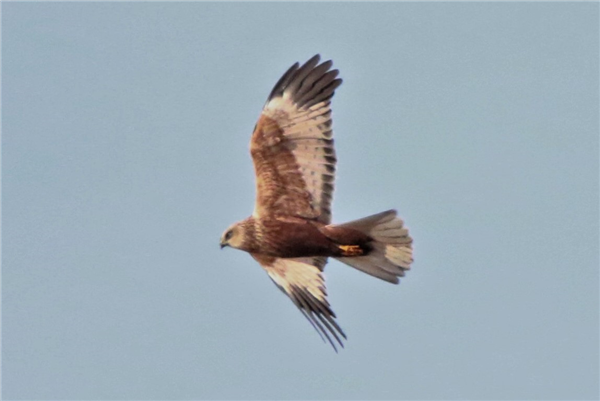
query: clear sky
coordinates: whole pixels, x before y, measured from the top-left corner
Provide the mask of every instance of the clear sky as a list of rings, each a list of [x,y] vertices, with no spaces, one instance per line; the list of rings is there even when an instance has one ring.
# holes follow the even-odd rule
[[[598,399],[598,170],[598,3],[249,3],[6,3],[2,4],[2,395],[7,399],[587,399]],[[379,281],[332,260],[326,270],[330,300],[348,337],[347,347],[337,355],[317,334],[250,256],[240,251],[219,249],[219,236],[228,225],[251,214],[254,200],[254,176],[248,149],[251,131],[273,84],[292,63],[306,60],[316,53],[333,60],[344,81],[333,99],[333,118],[339,164],[332,219],[342,222],[396,207],[415,237],[415,265],[398,287]]]

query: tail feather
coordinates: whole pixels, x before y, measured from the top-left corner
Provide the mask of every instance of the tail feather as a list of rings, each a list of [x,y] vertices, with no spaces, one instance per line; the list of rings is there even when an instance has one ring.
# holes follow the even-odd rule
[[[413,261],[412,254],[412,240],[402,220],[396,216],[396,210],[390,210],[336,226],[337,227],[348,228],[360,231],[373,239],[371,243],[373,249],[366,256],[344,257],[337,257],[336,259],[370,275],[392,283],[399,283],[398,277],[404,276],[406,270],[410,269],[410,265]]]

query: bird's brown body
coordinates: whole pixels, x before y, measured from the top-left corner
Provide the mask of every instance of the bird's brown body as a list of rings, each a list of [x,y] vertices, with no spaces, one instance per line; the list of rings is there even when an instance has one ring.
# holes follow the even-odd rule
[[[221,237],[221,247],[229,246],[251,253],[281,290],[288,295],[321,336],[325,338],[336,348],[330,334],[343,346],[341,337],[347,337],[335,320],[336,316],[327,300],[323,272],[328,257],[332,257],[363,272],[391,283],[397,283],[412,262],[412,240],[395,211],[391,210],[339,225],[331,225],[331,201],[333,196],[336,159],[333,136],[330,102],[336,88],[342,83],[337,70],[330,70],[332,61],[320,63],[318,54],[301,66],[296,62],[277,82],[270,94],[252,135],[250,146],[256,177],[256,199],[254,211],[250,217],[231,226]]]
[[[369,243],[372,239],[367,235],[354,229],[331,226],[315,221],[292,217],[274,217],[257,219],[251,217],[241,222],[253,235],[249,236],[249,240],[242,245],[241,249],[250,253],[277,257],[290,258],[322,256],[329,257],[335,257],[365,255],[371,250]]]

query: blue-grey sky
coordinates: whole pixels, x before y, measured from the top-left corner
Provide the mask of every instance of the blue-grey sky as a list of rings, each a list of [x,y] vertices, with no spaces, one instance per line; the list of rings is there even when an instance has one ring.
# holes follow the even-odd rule
[[[598,168],[598,3],[439,3],[2,3],[2,396],[10,399],[598,399]],[[348,337],[346,348],[336,355],[247,253],[218,249],[219,236],[228,225],[251,214],[254,200],[254,175],[248,149],[251,131],[272,86],[291,64],[317,54],[334,61],[344,81],[333,99],[333,119],[339,163],[332,219],[342,222],[396,207],[415,237],[415,264],[398,287],[379,281],[332,260],[326,270],[329,298]]]

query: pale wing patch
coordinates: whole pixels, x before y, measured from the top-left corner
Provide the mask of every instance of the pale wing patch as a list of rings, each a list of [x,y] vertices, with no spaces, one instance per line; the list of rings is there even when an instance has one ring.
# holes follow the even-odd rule
[[[329,102],[321,102],[306,110],[300,111],[289,99],[275,98],[268,103],[263,113],[277,122],[282,132],[282,145],[294,155],[296,162],[297,168],[306,186],[305,190],[310,194],[310,204],[311,208],[323,223],[329,223],[331,219],[331,203],[334,187],[336,157],[332,135]]]
[[[291,258],[272,258],[253,254],[252,256],[261,264],[275,284],[287,295],[309,321],[321,337],[325,339],[337,350],[335,344],[330,335],[343,347],[341,337],[345,339],[346,335],[335,320],[336,316],[328,303],[322,269],[327,260],[321,257]]]
[[[310,263],[310,258],[277,258],[270,267],[266,269],[270,277],[289,294],[293,288],[300,288],[309,293],[314,297],[321,302],[327,303],[324,282],[321,271],[315,266]]]

